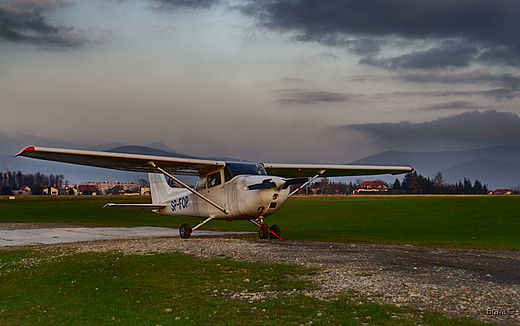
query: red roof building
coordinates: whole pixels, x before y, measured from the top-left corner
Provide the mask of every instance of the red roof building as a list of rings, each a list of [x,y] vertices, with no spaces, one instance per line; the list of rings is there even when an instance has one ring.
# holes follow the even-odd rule
[[[358,192],[384,192],[388,191],[388,186],[385,182],[378,180],[374,181],[365,181],[359,185],[358,190]]]
[[[496,195],[512,195],[513,193],[513,191],[509,189],[497,189],[493,191],[492,190],[491,194]]]
[[[97,187],[94,185],[79,185],[78,189],[78,193],[80,194],[91,195],[96,195],[97,193]]]

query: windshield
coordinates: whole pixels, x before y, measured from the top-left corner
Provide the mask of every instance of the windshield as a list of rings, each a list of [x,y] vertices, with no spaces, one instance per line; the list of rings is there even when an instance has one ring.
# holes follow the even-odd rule
[[[225,181],[229,181],[234,177],[238,175],[267,175],[263,165],[254,163],[234,162],[226,162],[226,166],[224,171],[225,173]]]

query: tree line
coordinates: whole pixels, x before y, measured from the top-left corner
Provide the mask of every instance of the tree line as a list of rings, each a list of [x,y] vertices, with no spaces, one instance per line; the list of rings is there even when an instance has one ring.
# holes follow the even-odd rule
[[[31,189],[33,195],[37,195],[42,194],[44,189],[51,186],[56,188],[60,188],[69,181],[64,180],[64,174],[55,175],[53,174],[47,175],[37,172],[34,174],[25,174],[20,171],[16,172],[7,171],[3,173],[0,182],[0,195],[11,195],[13,191],[22,189],[27,186]]]
[[[487,194],[488,190],[487,186],[478,180],[472,181],[466,177],[454,184],[445,183],[441,172],[438,172],[436,176],[432,179],[423,176],[415,171],[405,175],[402,180],[396,179],[394,183],[390,185],[388,193],[401,194]],[[32,194],[37,195],[42,194],[44,189],[51,186],[56,188],[60,188],[68,183],[63,174],[55,175],[53,174],[47,175],[37,172],[34,174],[25,174],[20,171],[16,172],[7,171],[1,175],[0,182],[0,195],[10,195],[13,191],[21,189],[27,185],[31,190]],[[331,181],[327,178],[323,178],[315,183],[320,189],[318,194],[349,194],[356,190],[362,182],[362,179],[355,182],[346,183]],[[303,189],[299,193],[304,194],[308,192]]]
[[[477,179],[473,183],[468,177],[453,184],[446,183],[441,172],[438,172],[433,179],[428,178],[414,172],[404,175],[403,180],[396,179],[394,183],[389,186],[388,194],[487,194],[488,190],[487,186]],[[303,189],[298,194],[308,194],[312,193],[323,194],[350,194],[357,190],[363,181],[358,179],[354,182],[344,183],[331,181],[325,177],[314,183],[310,186],[319,189],[318,191],[310,192]]]
[[[433,179],[426,178],[414,171],[414,172],[406,174],[401,182],[397,178],[391,188],[392,192],[397,193],[402,192],[402,193],[425,194],[487,194],[488,190],[487,186],[477,179],[473,183],[468,177],[453,184],[445,183],[442,173],[439,171]]]

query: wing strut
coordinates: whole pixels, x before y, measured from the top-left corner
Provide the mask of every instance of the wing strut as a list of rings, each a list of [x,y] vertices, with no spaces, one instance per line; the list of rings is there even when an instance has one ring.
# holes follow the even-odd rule
[[[203,221],[199,222],[200,223],[196,225],[196,226],[192,228],[192,232],[193,231],[197,229],[208,222],[215,218],[215,216],[213,215],[209,216],[208,218]]]
[[[166,171],[158,166],[152,160],[147,163],[159,171],[172,179],[178,183],[183,187],[187,189],[205,201],[219,210],[226,214],[228,214],[227,210],[218,205],[198,192],[170,174]]]
[[[288,197],[289,197],[296,193],[302,188],[306,186],[311,182],[323,174],[326,170],[324,169],[322,170],[321,170],[314,176],[308,180],[308,181],[301,185],[295,190],[288,195]]]

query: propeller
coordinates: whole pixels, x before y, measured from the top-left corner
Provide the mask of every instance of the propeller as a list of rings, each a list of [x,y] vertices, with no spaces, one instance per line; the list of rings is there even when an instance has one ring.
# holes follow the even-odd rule
[[[253,190],[268,189],[277,187],[277,184],[274,182],[270,181],[270,178],[268,181],[264,180],[264,182],[256,184],[250,185],[246,188],[248,188],[248,190]]]
[[[298,184],[302,184],[308,181],[310,179],[306,178],[293,178],[291,179],[284,179],[284,181],[283,185],[278,185],[271,179],[267,179],[263,181],[260,183],[247,186],[248,190],[255,190],[277,188],[285,189],[292,185]]]
[[[309,178],[294,178],[290,179],[286,179],[286,181],[282,188],[283,189],[285,189],[292,185],[307,183],[305,182],[309,181]]]

